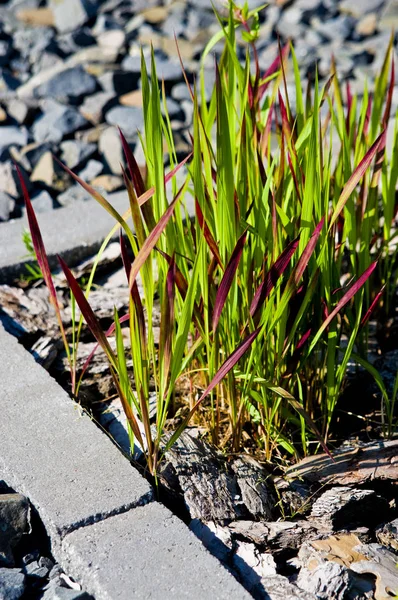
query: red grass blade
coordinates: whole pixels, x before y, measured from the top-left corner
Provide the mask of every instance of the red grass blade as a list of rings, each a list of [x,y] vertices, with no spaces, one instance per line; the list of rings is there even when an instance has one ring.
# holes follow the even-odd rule
[[[83,376],[89,365],[95,353],[98,349],[100,345],[97,341],[97,343],[87,358],[82,368],[79,379],[82,380]],[[108,337],[114,333],[115,331],[115,323],[112,323],[112,324],[105,333],[106,337]],[[120,325],[130,319],[130,316],[131,315],[127,314],[122,317],[119,318]]]
[[[230,289],[242,255],[243,249],[247,236],[247,232],[245,232],[238,240],[226,268],[217,292],[214,307],[212,323],[213,334],[215,333],[220,317],[228,295]]]
[[[282,50],[281,55],[278,55],[264,74],[263,79],[265,79],[274,74],[279,69],[281,62],[281,57],[282,55],[282,61],[286,59],[289,53],[290,49],[290,43],[288,42]],[[267,89],[271,81],[268,81],[259,86],[258,95],[259,101],[260,101]]]
[[[280,277],[284,272],[288,266],[292,257],[298,246],[299,242],[299,236],[291,242],[288,245],[271,267],[264,280],[257,289],[250,307],[250,314],[252,318],[262,306]]]
[[[372,273],[377,265],[377,261],[372,263],[342,297],[335,308],[328,316],[322,324],[311,343],[309,354],[313,348],[323,332],[328,326],[333,319],[338,313],[351,299],[359,290],[369,278]]]
[[[367,322],[372,314],[375,308],[385,289],[386,285],[385,283],[380,290],[376,295],[374,299],[368,309],[361,321],[360,325],[360,329],[364,327]]]
[[[298,262],[295,270],[292,276],[295,286],[297,286],[307,266],[311,256],[314,250],[324,224],[324,219],[323,217],[316,227]]]
[[[179,171],[181,167],[185,165],[192,156],[191,152],[187,157],[180,162],[174,169],[165,175],[164,181],[165,185],[169,182],[174,175]],[[144,203],[148,201],[155,193],[155,187],[152,187],[146,191],[137,199],[140,206],[144,205]]]
[[[104,332],[103,331],[93,311],[86,298],[77,281],[63,259],[58,255],[58,259],[72,293],[75,298],[77,303],[86,322],[92,333],[107,355],[111,363],[116,363],[115,357]]]
[[[129,170],[130,176],[133,182],[137,195],[140,196],[145,193],[146,189],[140,170],[133,153],[129,145],[126,140],[122,130],[118,127],[119,134],[120,136],[124,154]]]
[[[179,191],[174,199],[146,239],[134,260],[131,266],[129,281],[129,288],[132,289],[137,276],[140,270],[152,251],[166,227],[181,196],[183,186]]]
[[[50,292],[50,299],[55,309],[59,309],[57,297],[47,257],[47,255],[36,216],[21,172],[18,166],[15,165],[24,197],[30,231],[35,252],[38,263],[43,275],[44,280]]]
[[[197,219],[206,241],[212,253],[216,259],[222,270],[223,266],[216,242],[213,237],[209,228],[204,219],[202,211],[198,201],[195,198],[195,207]]]
[[[55,310],[64,346],[70,363],[73,393],[75,384],[74,377],[74,372],[70,361],[69,348],[61,315],[61,311],[51,273],[47,256],[40,229],[23,177],[18,165],[15,165],[22,190],[26,208],[28,221],[32,240],[37,260],[43,276],[44,280],[49,292],[50,300]]]

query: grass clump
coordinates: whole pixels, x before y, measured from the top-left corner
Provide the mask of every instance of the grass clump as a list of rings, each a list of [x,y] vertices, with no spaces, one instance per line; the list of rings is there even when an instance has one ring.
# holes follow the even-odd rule
[[[390,45],[372,97],[365,86],[361,100],[351,93],[349,83],[343,90],[334,71],[322,88],[317,80],[304,91],[293,47],[285,46],[265,73],[260,72],[255,45],[258,29],[257,13],[230,3],[229,18],[219,19],[220,30],[208,44],[201,63],[222,38],[226,46],[216,66],[216,82],[210,101],[206,101],[203,68],[199,80],[189,87],[193,105],[192,153],[179,164],[162,86],[158,82],[153,54],[149,73],[142,57],[142,86],[145,128],[140,138],[146,158],[147,174],[145,182],[121,131],[127,167],[123,173],[130,207],[122,216],[98,192],[69,172],[115,219],[116,224],[99,253],[119,228],[121,251],[129,287],[129,314],[121,320],[115,311],[112,329],[104,333],[88,303],[95,267],[84,292],[63,260],[59,259],[75,302],[108,359],[115,384],[127,416],[132,445],[137,442],[145,452],[149,471],[155,475],[165,447],[171,446],[192,419],[205,426],[213,443],[235,453],[248,446],[269,460],[280,454],[307,454],[311,442],[326,447],[335,409],[345,381],[348,363],[353,359],[373,372],[367,360],[368,319],[377,306],[388,312],[397,281],[396,246],[392,251],[398,170],[397,126],[391,155],[386,146],[395,68]],[[28,215],[37,258],[54,303],[58,305],[38,225],[24,187]],[[189,405],[166,445],[163,439],[168,417],[175,413],[176,392],[183,377],[190,379]],[[73,393],[77,395],[80,383],[75,359],[82,323],[75,321],[72,351],[64,337],[71,366]],[[395,429],[394,402],[383,392],[385,415],[383,435],[391,435]],[[152,315],[156,298],[161,306],[160,340],[155,344]],[[157,407],[154,425],[149,416],[149,381],[155,382]],[[293,68],[296,91],[294,108],[287,93],[286,77],[288,68]],[[237,58],[237,42],[247,44],[246,60],[242,65]],[[125,348],[121,321],[128,320],[130,340]],[[166,175],[162,153],[166,145],[170,170]],[[177,176],[186,168],[183,185],[177,190]],[[116,336],[116,351],[112,350],[106,335]],[[169,181],[174,194],[170,203],[165,188]],[[133,359],[133,378],[127,368],[127,355]],[[193,220],[188,219],[188,202],[195,207]]]

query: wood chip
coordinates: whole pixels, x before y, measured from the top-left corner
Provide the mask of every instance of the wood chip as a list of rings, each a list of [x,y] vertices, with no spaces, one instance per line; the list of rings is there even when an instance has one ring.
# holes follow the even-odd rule
[[[398,440],[378,442],[355,448],[351,448],[333,454],[334,462],[327,454],[322,454],[305,458],[287,471],[286,476],[289,479],[303,478],[308,481],[318,483],[322,485],[337,484],[341,485],[362,484],[368,481],[380,480],[389,480],[398,481]]]

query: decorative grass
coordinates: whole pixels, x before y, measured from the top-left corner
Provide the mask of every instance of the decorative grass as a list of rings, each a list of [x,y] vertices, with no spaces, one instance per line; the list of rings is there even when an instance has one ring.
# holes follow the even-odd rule
[[[106,354],[128,421],[132,445],[137,442],[145,452],[149,470],[155,476],[165,448],[162,438],[170,415],[175,414],[175,394],[183,377],[190,377],[189,407],[165,447],[172,445],[189,422],[205,425],[214,444],[234,453],[252,447],[269,461],[279,454],[307,454],[311,443],[326,450],[331,421],[345,382],[348,363],[354,358],[384,384],[367,360],[368,320],[374,310],[389,312],[397,281],[397,245],[394,241],[398,168],[397,124],[393,133],[393,150],[388,156],[386,142],[395,74],[391,41],[372,95],[365,86],[361,100],[352,93],[348,82],[343,90],[334,69],[326,85],[303,85],[293,47],[286,45],[264,74],[260,72],[255,45],[258,29],[257,13],[231,3],[228,19],[219,18],[220,29],[204,50],[202,65],[216,43],[224,39],[225,49],[216,65],[216,83],[210,101],[206,102],[203,68],[199,80],[189,86],[193,104],[192,153],[179,164],[162,85],[158,82],[153,54],[150,77],[142,57],[142,86],[145,128],[140,137],[146,158],[147,176],[144,182],[129,146],[120,131],[126,159],[124,175],[130,208],[120,216],[102,195],[65,168],[117,221],[100,252],[119,228],[122,233],[121,250],[130,292],[127,299],[130,342],[125,348],[121,322],[115,309],[114,326],[104,333],[88,302],[96,264],[84,294],[65,262],[60,260],[72,294],[95,338]],[[58,306],[37,222],[24,187],[31,232],[36,254],[54,305]],[[81,323],[76,323],[72,349],[64,340],[71,365],[73,393],[78,394],[79,378],[75,367]],[[392,435],[395,429],[394,402],[383,388],[384,435]],[[155,298],[161,302],[160,343],[154,341],[153,313]],[[155,381],[157,405],[154,427],[149,415],[149,381]],[[296,86],[294,110],[287,93],[286,73],[292,67]],[[246,61],[241,65],[236,52],[238,38],[247,44]],[[186,200],[194,200],[195,218],[187,219]],[[177,190],[177,176],[185,167],[188,171],[183,185]],[[171,172],[165,175],[163,150],[166,144]],[[112,350],[106,338],[112,333],[116,338],[116,351]],[[165,183],[171,179],[173,199],[169,201]],[[127,370],[127,354],[131,354],[134,378]],[[142,294],[136,283],[140,274]]]

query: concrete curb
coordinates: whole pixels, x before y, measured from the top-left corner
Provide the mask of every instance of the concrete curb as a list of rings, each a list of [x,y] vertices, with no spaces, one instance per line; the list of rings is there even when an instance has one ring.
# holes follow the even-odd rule
[[[95,200],[75,201],[73,205],[37,215],[38,220],[51,268],[59,264],[55,254],[60,254],[71,267],[82,259],[97,252],[102,242],[109,233],[116,222],[110,214]],[[27,218],[23,217],[10,222],[0,223],[0,284],[8,283],[17,278],[24,272],[24,266],[31,262],[26,256],[26,249],[22,241],[22,231],[28,228]],[[129,204],[127,192],[124,190],[108,194],[106,198],[113,207],[122,215],[128,210]],[[186,205],[189,218],[195,214],[194,200],[189,195],[186,199]]]
[[[153,491],[147,482],[110,441],[79,408],[66,393],[17,341],[0,325],[0,369],[2,418],[0,422],[0,479],[29,498],[37,510],[50,536],[54,555],[67,572],[79,579],[86,591],[95,595],[97,600],[144,598],[164,599],[173,598],[244,600],[251,597],[224,567],[205,548],[189,529],[166,508],[154,501]]]
[[[99,248],[103,240],[115,224],[115,220],[94,200],[76,202],[70,206],[37,215],[44,243],[48,254],[51,268],[57,263],[56,254],[60,254],[71,266],[84,257],[96,252]],[[17,277],[24,271],[23,266],[30,261],[25,257],[26,249],[22,241],[22,231],[28,228],[26,217],[12,221],[0,224],[0,283],[6,283]],[[122,191],[107,195],[107,199],[119,213],[123,214],[129,207],[127,192]]]

